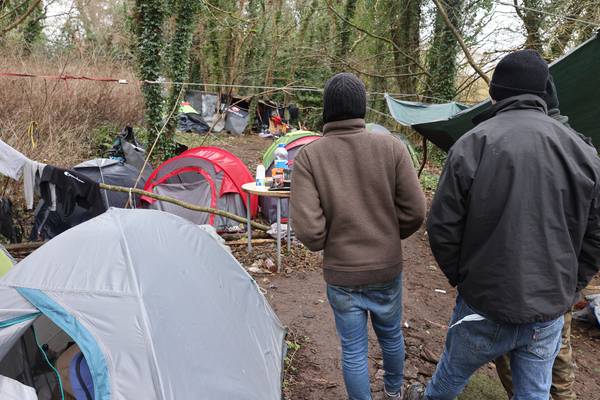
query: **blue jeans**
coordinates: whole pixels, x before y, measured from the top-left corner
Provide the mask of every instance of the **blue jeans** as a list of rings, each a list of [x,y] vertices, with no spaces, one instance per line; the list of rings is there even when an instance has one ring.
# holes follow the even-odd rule
[[[458,296],[448,332],[444,352],[434,375],[425,392],[426,400],[451,400],[460,394],[471,376],[478,368],[504,354],[510,354],[512,374],[514,385],[514,400],[548,400],[552,381],[552,366],[560,348],[562,327],[564,321],[562,316],[554,320],[541,323],[519,324],[496,323],[488,319],[463,320],[466,316],[479,314],[471,308]]]
[[[368,328],[367,323],[369,314],[383,354],[385,390],[389,393],[398,393],[402,387],[405,354],[404,347],[404,341],[401,324],[402,314],[402,274],[395,279],[391,282],[352,287],[343,287],[328,285],[327,290],[328,299],[333,310],[338,335],[341,339],[343,375],[348,395],[350,400],[370,400],[371,396],[368,366]]]

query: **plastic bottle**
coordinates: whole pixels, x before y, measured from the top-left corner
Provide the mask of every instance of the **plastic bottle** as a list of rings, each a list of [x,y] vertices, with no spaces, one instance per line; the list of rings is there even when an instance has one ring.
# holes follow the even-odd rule
[[[288,171],[288,153],[285,148],[285,144],[280,143],[274,153],[275,158],[275,162],[274,167],[272,170],[273,184],[275,186],[283,186],[284,180],[286,175]]]
[[[261,187],[265,186],[265,169],[263,165],[259,164],[256,169],[256,186]]]
[[[285,147],[285,144],[281,143],[280,143],[274,153],[275,159],[275,168],[280,168],[287,169],[288,167],[288,153]]]

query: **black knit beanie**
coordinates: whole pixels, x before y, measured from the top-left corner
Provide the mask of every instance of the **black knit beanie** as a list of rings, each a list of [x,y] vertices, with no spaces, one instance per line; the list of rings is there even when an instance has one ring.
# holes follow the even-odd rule
[[[364,83],[357,77],[350,73],[339,73],[328,80],[325,85],[323,100],[323,119],[324,123],[356,118],[364,118],[366,113],[366,91]]]
[[[553,79],[552,75],[549,75],[546,87],[546,91],[542,98],[546,103],[548,111],[549,110],[559,109],[559,101],[555,85]]]
[[[533,94],[541,96],[545,94],[549,73],[548,65],[536,51],[532,50],[520,50],[507,55],[499,62],[494,72],[490,86],[489,91],[491,98],[497,101],[522,94]]]

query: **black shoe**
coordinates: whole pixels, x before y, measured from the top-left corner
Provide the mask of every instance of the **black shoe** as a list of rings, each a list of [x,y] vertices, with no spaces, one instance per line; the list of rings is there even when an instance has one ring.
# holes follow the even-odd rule
[[[415,383],[417,384],[412,384],[405,392],[403,400],[425,400],[425,394],[424,396],[425,389],[423,385],[419,383]]]

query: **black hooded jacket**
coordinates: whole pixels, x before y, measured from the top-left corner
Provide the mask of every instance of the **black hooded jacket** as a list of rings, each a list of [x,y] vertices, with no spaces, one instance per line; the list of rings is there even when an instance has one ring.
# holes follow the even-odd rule
[[[584,288],[600,268],[600,160],[595,149],[573,131],[548,115],[544,101],[535,95],[521,95],[506,99],[496,104],[479,118],[477,126],[458,140],[451,149],[434,198],[427,225],[429,238],[433,254],[452,285],[457,286],[460,293],[468,304],[492,320],[518,324],[551,320],[565,313],[571,306],[577,292]]]

